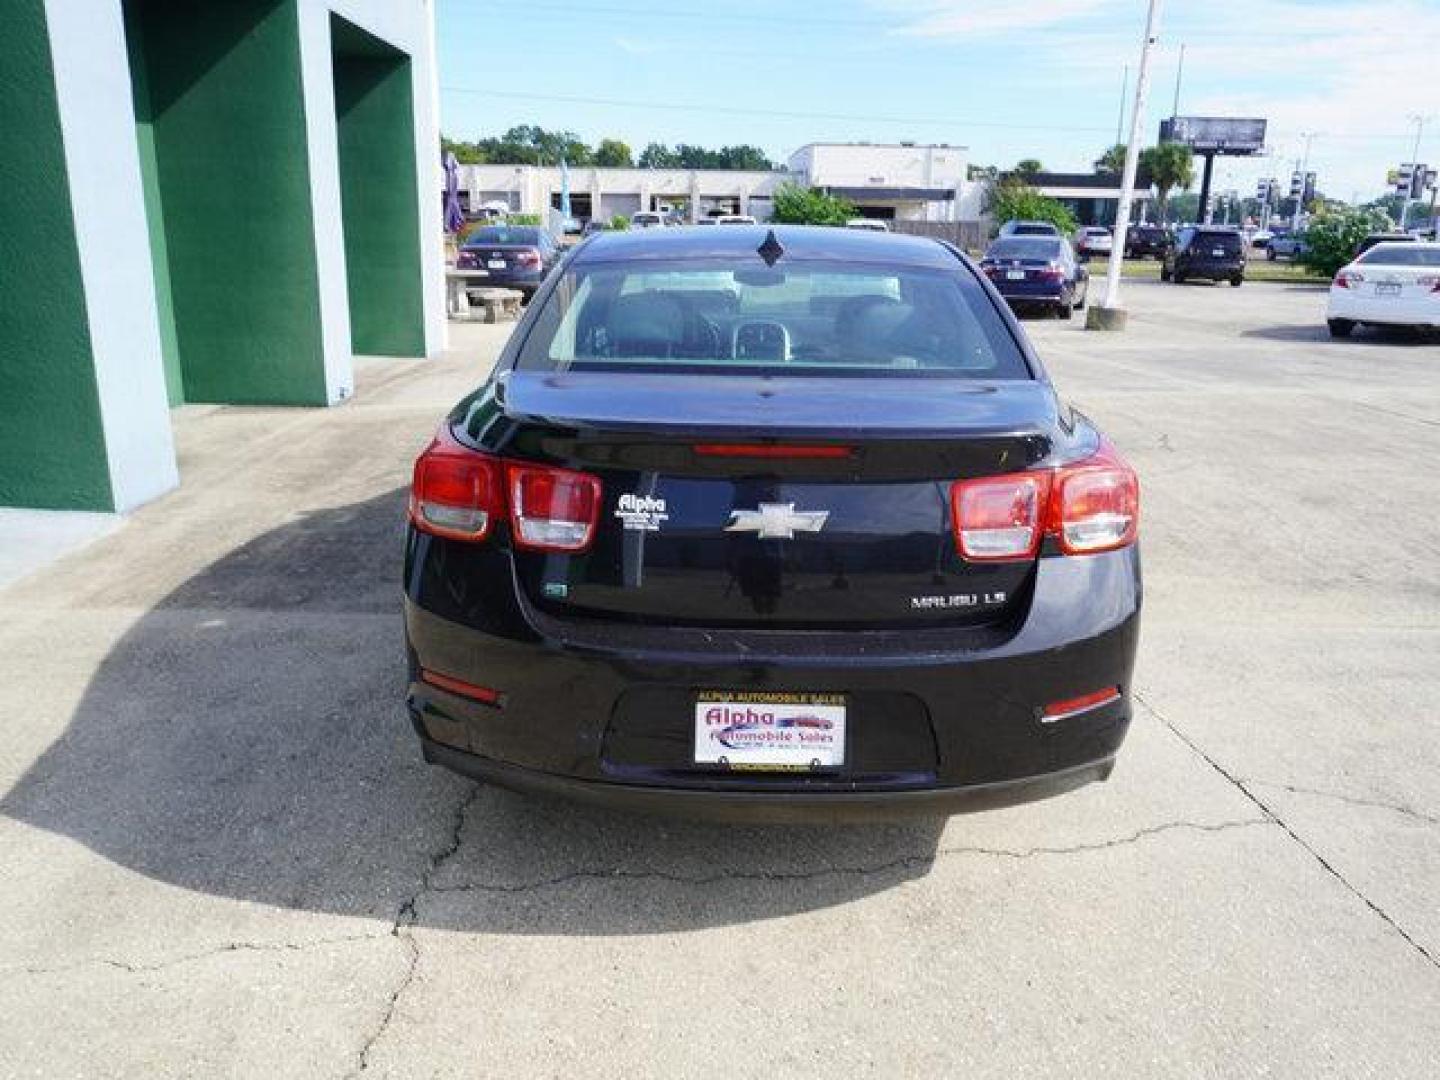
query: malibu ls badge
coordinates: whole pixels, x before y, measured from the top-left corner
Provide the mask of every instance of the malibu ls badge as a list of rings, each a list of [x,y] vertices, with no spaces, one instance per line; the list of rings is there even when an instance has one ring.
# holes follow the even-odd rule
[[[730,523],[724,529],[728,532],[754,532],[761,539],[783,538],[793,538],[796,532],[819,532],[829,517],[829,511],[795,511],[795,503],[761,503],[756,510],[732,510]]]

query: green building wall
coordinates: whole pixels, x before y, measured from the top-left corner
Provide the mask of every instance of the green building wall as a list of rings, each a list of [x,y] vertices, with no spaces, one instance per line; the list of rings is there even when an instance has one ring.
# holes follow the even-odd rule
[[[425,352],[417,180],[414,159],[415,136],[411,62],[407,56],[334,15],[331,19],[340,178],[352,343],[354,352],[368,355],[421,356]]]
[[[155,258],[164,260],[173,316],[175,346],[185,401],[255,404],[325,405],[327,401],[296,0],[235,0],[197,5],[190,0],[124,0],[131,43],[143,158],[147,142],[153,149],[153,184],[146,210],[162,224],[163,244],[154,245]]]
[[[113,500],[77,244],[43,0],[5,0],[0,5],[0,173],[0,407],[0,504],[42,508],[111,510]]]

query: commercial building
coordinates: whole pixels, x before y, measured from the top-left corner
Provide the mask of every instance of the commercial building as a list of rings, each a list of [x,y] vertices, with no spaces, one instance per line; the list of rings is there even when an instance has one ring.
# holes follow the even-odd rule
[[[489,203],[517,213],[539,213],[560,207],[563,190],[568,182],[572,215],[582,221],[668,207],[690,221],[716,211],[750,214],[762,220],[769,217],[774,191],[785,182],[820,188],[852,201],[861,215],[887,219],[950,221],[979,217],[978,185],[966,183],[967,155],[965,148],[945,145],[814,143],[792,153],[784,170],[744,171],[540,166],[472,165],[460,168],[461,201],[473,214]]]
[[[179,481],[168,410],[185,402],[325,406],[343,401],[353,392],[352,357],[359,353],[424,357],[440,351],[444,330],[442,266],[432,8],[425,0],[5,0],[0,10],[0,225],[6,246],[0,281],[0,506],[122,512],[164,492]]]
[[[1068,207],[1080,225],[1114,227],[1121,193],[1121,177],[1115,174],[1063,173],[1042,172],[1025,176],[1026,183],[1041,194],[1055,199]],[[1137,176],[1131,220],[1137,222],[1145,221],[1150,211],[1150,178],[1143,172]]]

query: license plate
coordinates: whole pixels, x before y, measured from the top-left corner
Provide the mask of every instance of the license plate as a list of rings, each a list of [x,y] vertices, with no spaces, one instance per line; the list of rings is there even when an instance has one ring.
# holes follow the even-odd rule
[[[1024,280],[1026,276],[1025,270],[1011,270],[1006,273],[1007,280]]]
[[[734,770],[811,772],[837,769],[844,763],[847,710],[844,695],[806,692],[770,693],[740,691],[703,691],[697,694],[694,710],[694,763]]]
[[[491,259],[487,261],[487,266],[492,269],[504,269],[507,263],[502,259]]]
[[[1211,252],[1212,257],[1218,258],[1222,258],[1226,255],[1223,249],[1213,249]]]
[[[1376,296],[1398,296],[1401,292],[1402,286],[1398,283],[1386,283],[1382,282],[1376,284]]]

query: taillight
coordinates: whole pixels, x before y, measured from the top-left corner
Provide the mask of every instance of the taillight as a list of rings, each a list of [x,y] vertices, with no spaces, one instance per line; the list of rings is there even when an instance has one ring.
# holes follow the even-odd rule
[[[457,267],[473,267],[475,264],[475,257],[472,253],[466,252],[460,252],[457,257]]]
[[[1118,549],[1133,543],[1138,534],[1139,512],[1139,482],[1134,470],[1105,442],[1092,458],[1055,470],[1047,531],[1058,539],[1061,550],[1066,554],[1091,554]]]
[[[435,438],[415,463],[410,501],[410,517],[418,529],[435,535],[470,541],[482,540],[490,533],[496,520],[504,511],[503,484],[499,461],[470,449],[456,441],[446,425],[442,425]]]
[[[1431,292],[1440,293],[1440,275],[1422,275],[1416,279],[1416,284],[1422,288],[1429,288]]]
[[[1012,560],[1033,558],[1039,547],[1051,477],[1046,471],[1030,474],[1017,474],[956,482],[951,489],[952,518],[957,546],[961,555],[972,561]]]
[[[1040,279],[1047,281],[1063,281],[1065,277],[1065,273],[1064,269],[1060,267],[1051,266],[1043,269],[1038,272]]]
[[[574,552],[586,550],[592,542],[598,521],[601,498],[601,484],[598,478],[588,474],[543,466],[511,463],[507,465],[513,538],[517,547],[535,550]]]
[[[1135,472],[1106,442],[1094,455],[1066,467],[958,481],[951,488],[952,525],[958,553],[969,561],[1015,561],[1035,558],[1044,535],[1054,537],[1062,554],[1096,554],[1133,544],[1139,532],[1139,484]]]
[[[515,262],[522,266],[538,267],[541,263],[542,259],[539,251],[534,249],[525,249],[517,252],[513,257]]]
[[[494,531],[495,523],[509,511],[513,539],[517,548],[547,551],[577,552],[588,550],[596,531],[602,494],[601,480],[589,474],[542,465],[507,461],[469,448],[458,442],[444,424],[432,442],[416,461],[410,500],[410,518],[418,529],[434,535],[466,541],[483,541]]]
[[[1336,287],[1343,288],[1351,288],[1365,280],[1363,274],[1355,271],[1341,270],[1335,276],[1333,283]]]

